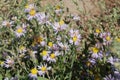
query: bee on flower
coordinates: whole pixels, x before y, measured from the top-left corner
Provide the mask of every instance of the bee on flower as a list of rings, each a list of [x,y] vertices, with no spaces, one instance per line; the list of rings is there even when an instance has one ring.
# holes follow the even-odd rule
[[[70,37],[71,37],[69,41],[70,43],[75,45],[79,45],[79,44],[81,40],[81,35],[79,34],[79,30],[75,30],[71,29],[69,35],[70,33]]]
[[[33,40],[32,46],[35,46],[37,43],[39,46],[42,45],[40,46],[45,46],[46,45],[45,38],[42,37],[44,36],[37,36],[35,37],[34,38],[34,42]],[[39,44],[40,44],[41,45],[39,45]]]
[[[30,70],[30,74],[28,75],[30,80],[32,79],[33,80],[37,80],[37,76],[38,72],[37,68],[33,68]]]
[[[22,27],[24,26],[21,27],[20,25],[16,27],[15,34],[17,37],[25,36],[26,30]]]
[[[47,59],[49,55],[50,51],[43,50],[40,54],[43,58],[43,60],[47,60]]]
[[[62,31],[67,29],[68,25],[66,24],[65,23],[63,20],[58,21],[60,22],[55,22],[52,26],[55,31],[57,32]]]
[[[2,22],[2,26],[8,27],[12,27],[14,22],[15,21],[8,21],[6,20]]]
[[[60,53],[57,51],[54,52],[49,54],[49,58],[48,56],[47,61],[51,63],[52,62],[56,62],[57,58],[58,55],[59,57]]]
[[[105,32],[100,34],[100,38],[102,38],[104,42],[103,43],[104,45],[108,45],[111,44],[112,40],[111,34],[109,32]]]
[[[47,64],[41,64],[41,66],[38,66],[38,73],[40,76],[44,76],[47,72],[48,73],[49,70],[51,70],[51,67],[48,67]]]

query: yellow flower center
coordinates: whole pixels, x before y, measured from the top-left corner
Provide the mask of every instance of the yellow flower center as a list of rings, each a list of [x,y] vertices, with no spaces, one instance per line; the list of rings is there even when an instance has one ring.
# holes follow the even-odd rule
[[[3,65],[4,63],[4,61],[0,61],[0,65]]]
[[[52,47],[54,45],[52,44],[54,43],[50,42],[49,41],[48,46]]]
[[[120,42],[120,38],[115,39],[118,41],[116,42]]]
[[[73,38],[73,42],[76,42],[77,40],[77,36],[74,36]]]
[[[96,29],[96,33],[100,33],[101,31],[98,29]]]
[[[64,21],[62,20],[60,20],[59,24],[62,25],[64,24]]]
[[[57,9],[55,10],[59,10],[60,8],[60,6],[58,4],[55,8]]]
[[[53,52],[50,56],[50,58],[54,59],[56,57],[54,53]]]
[[[91,64],[89,60],[86,64],[87,66],[91,66],[89,65]]]
[[[46,71],[47,69],[44,65],[42,68],[41,66],[41,71]]]
[[[31,16],[34,16],[36,13],[35,9],[31,9],[29,13]]]
[[[110,39],[110,36],[107,36],[106,39],[108,41],[110,41],[111,37]]]
[[[47,51],[43,50],[41,54],[42,56],[46,56],[47,55]]]
[[[23,29],[22,28],[18,28],[17,31],[18,33],[22,33],[23,31]]]
[[[34,69],[31,69],[31,73],[33,74],[37,74],[38,70],[36,68],[32,68]]]
[[[25,8],[29,8],[29,7],[28,3],[25,7]]]
[[[24,50],[26,48],[24,46],[20,46],[20,50]]]
[[[38,43],[40,43],[44,40],[43,39],[42,37],[38,37],[37,40]]]
[[[98,53],[99,49],[95,47],[93,48],[92,49],[93,53]]]

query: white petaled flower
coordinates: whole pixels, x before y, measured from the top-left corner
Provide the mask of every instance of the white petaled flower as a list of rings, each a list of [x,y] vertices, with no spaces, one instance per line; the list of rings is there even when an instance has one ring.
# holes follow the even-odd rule
[[[12,58],[8,57],[5,62],[4,66],[7,68],[9,68],[13,66],[14,62],[14,60]]]
[[[111,35],[109,32],[103,32],[105,33],[101,33],[100,36],[103,40],[105,42],[102,44],[107,45],[111,44],[112,40]]]
[[[35,19],[39,16],[39,12],[38,14],[35,9],[31,9],[28,14],[27,17],[28,20],[32,20],[34,18]]]
[[[73,18],[73,20],[78,21],[80,20],[80,17],[78,15],[74,15]]]
[[[95,28],[95,31],[94,35],[97,36],[101,33],[101,30],[97,28],[96,30]]]
[[[70,43],[75,45],[79,45],[79,44],[81,40],[81,35],[80,35],[78,30],[75,30],[71,29],[70,32],[70,37],[71,37],[69,41]]]
[[[62,31],[67,29],[68,25],[63,22],[65,21],[61,20],[60,22],[56,22],[52,25],[53,29],[57,32]]]
[[[50,69],[51,71],[51,67],[47,67],[47,64],[42,64],[44,65],[38,66],[38,74],[41,76],[45,75]]]
[[[93,58],[97,58],[101,59],[103,56],[102,51],[101,51],[96,47],[92,47],[91,53],[92,53],[91,57]]]
[[[62,50],[69,50],[69,48],[68,44],[65,43],[64,45],[62,42],[58,42],[58,44]]]
[[[48,22],[48,18],[49,16],[44,13],[46,12],[40,12],[42,13],[38,13],[37,18],[38,23],[41,24],[50,23]]]
[[[48,59],[47,57],[47,61],[52,62],[56,62],[57,56],[59,56],[61,54],[57,51],[53,52],[55,53],[50,53]]]
[[[96,63],[96,60],[92,58],[92,59],[87,60],[93,65]]]
[[[53,42],[48,42],[48,48],[51,49],[52,49],[53,45]]]
[[[20,46],[18,51],[20,52],[18,53],[23,53],[24,54],[27,50],[25,46]]]
[[[117,80],[119,79],[115,79],[111,74],[107,76],[103,79],[106,80]]]
[[[35,53],[36,55],[37,51],[34,51],[30,50],[29,52],[30,56],[34,59],[36,59]]]
[[[26,31],[23,27],[19,26],[18,25],[15,31],[15,35],[18,37],[24,36],[26,32]]]
[[[34,68],[30,70],[29,78],[32,79],[37,79],[37,75],[38,71],[36,68]]]
[[[110,64],[114,64],[114,60],[113,57],[109,57],[107,62],[112,63]]]
[[[43,60],[47,60],[47,59],[49,55],[50,51],[43,50],[40,54],[43,58]]]
[[[2,22],[2,26],[9,27],[13,26],[14,21],[6,21],[6,20]]]
[[[30,12],[30,10],[35,9],[36,9],[35,5],[33,4],[28,4],[26,5],[25,6],[25,12]]]
[[[55,13],[58,15],[63,12],[63,8],[62,10],[61,8],[58,4],[55,8]]]

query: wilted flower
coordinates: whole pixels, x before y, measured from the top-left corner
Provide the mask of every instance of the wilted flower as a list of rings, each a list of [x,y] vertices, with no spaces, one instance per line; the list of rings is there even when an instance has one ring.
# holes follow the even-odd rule
[[[6,21],[6,20],[2,22],[2,26],[9,27],[13,26],[13,23],[15,22],[11,21]]]
[[[41,76],[45,75],[48,71],[49,69],[50,71],[51,67],[47,67],[47,64],[43,64],[45,65],[38,66],[38,74]]]
[[[9,68],[13,66],[14,62],[14,60],[12,58],[8,57],[5,62],[4,66],[7,68]]]
[[[39,36],[35,37],[33,42],[32,45],[33,46],[37,45],[35,44],[40,44],[41,46],[45,46],[46,45],[45,38],[42,37],[44,36]]]

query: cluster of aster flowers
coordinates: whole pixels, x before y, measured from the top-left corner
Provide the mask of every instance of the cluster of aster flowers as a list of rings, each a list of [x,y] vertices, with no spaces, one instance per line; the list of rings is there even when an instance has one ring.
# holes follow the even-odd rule
[[[98,28],[97,29],[93,29],[93,33],[89,32],[89,34],[85,37],[84,38],[85,33],[84,28],[78,28],[81,26],[77,25],[77,22],[80,22],[80,16],[76,15],[69,15],[70,19],[68,22],[63,18],[62,17],[64,10],[60,5],[55,6],[53,13],[50,13],[46,11],[39,11],[39,8],[34,4],[26,4],[23,11],[22,17],[16,16],[13,17],[9,19],[2,22],[2,27],[0,28],[1,32],[0,37],[2,38],[2,42],[0,38],[0,43],[1,43],[5,43],[0,45],[1,54],[0,65],[3,71],[2,75],[5,80],[10,76],[6,76],[9,72],[12,77],[9,78],[13,79],[11,78],[16,78],[15,75],[19,78],[21,77],[20,75],[24,76],[28,76],[28,78],[26,79],[33,80],[37,80],[39,76],[57,80],[56,74],[60,75],[61,70],[65,73],[62,73],[62,77],[67,74],[69,74],[68,80],[69,79],[75,79],[77,78],[73,75],[75,74],[82,75],[78,78],[82,80],[89,79],[101,80],[101,76],[103,80],[117,80],[120,76],[120,74],[117,69],[113,70],[114,62],[119,62],[119,59],[113,56],[112,57],[112,52],[110,51],[109,46],[111,46],[114,39],[111,32],[107,32],[102,29]],[[102,71],[103,66],[104,67],[108,68],[108,71],[102,72]],[[115,40],[119,43],[120,43],[120,39],[118,36]],[[102,76],[99,74],[104,74]],[[76,67],[78,67],[78,71],[77,69]],[[110,75],[114,74],[114,76]],[[14,73],[10,73],[13,72],[14,70]],[[80,67],[77,66],[80,65]],[[5,71],[8,70],[8,72]],[[76,25],[71,25],[74,24]],[[63,68],[60,67],[62,66]]]

